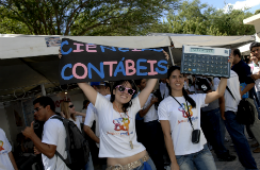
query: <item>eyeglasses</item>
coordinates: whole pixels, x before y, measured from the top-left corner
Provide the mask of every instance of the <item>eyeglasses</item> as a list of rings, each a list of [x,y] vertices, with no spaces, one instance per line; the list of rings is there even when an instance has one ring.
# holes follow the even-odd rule
[[[73,105],[69,105],[69,108],[73,108],[75,106]]]
[[[34,109],[34,113],[39,111],[42,107],[37,107]]]
[[[118,88],[119,91],[122,92],[126,90],[127,90],[127,92],[131,95],[133,95],[135,92],[136,91],[130,88],[127,88],[121,85],[119,85],[115,87]]]
[[[259,54],[260,50],[260,49],[256,49],[249,52],[254,53],[258,52]]]

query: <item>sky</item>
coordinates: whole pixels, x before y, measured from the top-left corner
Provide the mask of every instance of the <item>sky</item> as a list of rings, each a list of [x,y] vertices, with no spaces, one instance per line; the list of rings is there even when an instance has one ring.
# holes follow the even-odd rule
[[[244,7],[251,8],[248,10],[252,13],[253,13],[258,9],[260,9],[260,0],[238,0],[240,1],[236,0],[201,0],[201,3],[208,3],[206,4],[211,5],[218,9],[226,9],[225,5],[225,1],[228,5],[229,4],[233,5],[233,8],[236,9],[244,9]]]

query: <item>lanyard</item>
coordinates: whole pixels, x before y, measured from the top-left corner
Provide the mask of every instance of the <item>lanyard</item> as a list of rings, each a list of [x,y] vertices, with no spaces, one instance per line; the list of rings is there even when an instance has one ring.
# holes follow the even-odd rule
[[[188,118],[193,130],[194,130],[194,128],[191,118],[189,110],[189,107],[187,101],[185,100],[187,107],[188,115],[186,111],[185,112],[185,108],[183,108],[183,107],[177,99],[173,96],[172,95],[173,98],[180,106],[181,107],[184,109],[185,113]]]

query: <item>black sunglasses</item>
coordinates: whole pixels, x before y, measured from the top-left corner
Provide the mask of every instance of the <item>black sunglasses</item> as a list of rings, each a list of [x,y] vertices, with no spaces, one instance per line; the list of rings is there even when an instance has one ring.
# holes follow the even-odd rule
[[[69,105],[70,108],[73,108],[75,106],[73,105]]]

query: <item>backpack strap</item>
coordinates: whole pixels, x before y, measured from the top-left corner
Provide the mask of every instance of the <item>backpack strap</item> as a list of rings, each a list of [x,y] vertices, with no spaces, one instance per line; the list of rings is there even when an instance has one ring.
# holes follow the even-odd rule
[[[228,86],[226,86],[226,88],[234,100],[235,100],[235,98],[232,93]]]
[[[66,165],[66,161],[60,153],[56,150],[55,155],[57,155]],[[51,118],[52,119],[57,119],[63,122],[64,118],[60,116],[56,115]]]

